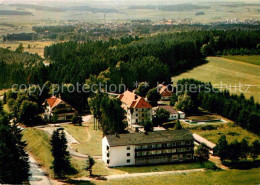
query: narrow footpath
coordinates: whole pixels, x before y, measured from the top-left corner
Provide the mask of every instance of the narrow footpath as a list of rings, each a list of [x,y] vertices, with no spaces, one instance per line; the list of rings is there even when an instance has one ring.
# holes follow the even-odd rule
[[[49,178],[44,172],[41,168],[40,166],[31,155],[29,155],[30,171],[31,177],[30,175],[29,181],[31,185],[50,185],[52,184]]]

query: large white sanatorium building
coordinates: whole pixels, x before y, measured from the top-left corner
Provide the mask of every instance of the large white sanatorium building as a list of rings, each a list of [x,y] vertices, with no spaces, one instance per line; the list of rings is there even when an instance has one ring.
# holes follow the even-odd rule
[[[185,130],[169,130],[153,132],[141,133],[133,133],[123,134],[109,135],[105,136],[102,140],[102,159],[108,167],[124,166],[137,165],[145,165],[154,164],[171,163],[192,160],[194,153],[194,139],[192,135],[189,131],[184,129]]]

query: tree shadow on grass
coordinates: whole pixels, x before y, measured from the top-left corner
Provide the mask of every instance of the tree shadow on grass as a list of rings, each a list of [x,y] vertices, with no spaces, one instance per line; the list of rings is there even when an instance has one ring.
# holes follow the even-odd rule
[[[257,160],[253,161],[240,161],[230,162],[226,162],[223,164],[231,169],[239,169],[243,170],[247,169],[258,168],[260,167],[260,160]]]

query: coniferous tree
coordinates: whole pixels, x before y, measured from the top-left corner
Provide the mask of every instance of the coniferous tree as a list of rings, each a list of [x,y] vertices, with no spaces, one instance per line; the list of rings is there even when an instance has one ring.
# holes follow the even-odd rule
[[[250,154],[254,161],[256,159],[259,154],[260,156],[260,144],[259,140],[254,140],[256,141],[252,142],[252,144],[250,148]]]
[[[10,126],[9,122],[7,117],[2,113],[1,115],[0,113],[0,136],[1,134],[0,141],[0,178],[3,183],[10,184],[21,184],[28,181],[30,165],[29,167],[28,156],[28,155],[25,151],[26,142],[21,141],[22,135],[21,136],[21,131],[16,125]]]
[[[174,128],[176,129],[174,130],[181,130],[182,128],[182,126],[179,120],[177,120],[177,121]]]
[[[241,146],[240,151],[240,157],[243,159],[247,159],[247,157],[250,151],[249,144],[248,142],[245,138],[241,141],[240,148]]]
[[[94,159],[90,156],[89,155],[87,162],[86,160],[87,166],[86,170],[88,170],[91,177],[93,175],[92,172],[92,167],[93,167],[95,163]]]
[[[206,145],[204,144],[206,143],[201,143],[198,147],[196,151],[195,149],[195,154],[194,154],[196,158],[201,162],[199,163],[203,163],[203,162],[208,160],[209,158],[209,150],[208,150]]]
[[[228,145],[228,152],[227,150],[228,156],[228,158],[232,161],[238,161],[241,153],[241,143],[240,143],[236,140],[232,142]]]
[[[53,165],[54,172],[56,177],[59,178],[64,178],[66,174],[68,174],[71,169],[70,159],[70,155],[68,151],[67,150],[67,139],[66,139],[64,131],[55,130],[52,135],[51,142],[52,150],[52,154],[54,158]]]
[[[227,159],[228,155],[228,144],[226,138],[225,134],[224,136],[223,134],[219,139],[217,144],[216,146],[217,154],[220,158],[222,162],[226,161],[224,160]]]

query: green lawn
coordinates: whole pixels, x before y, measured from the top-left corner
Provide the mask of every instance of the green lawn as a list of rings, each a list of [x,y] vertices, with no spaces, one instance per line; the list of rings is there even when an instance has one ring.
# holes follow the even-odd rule
[[[51,169],[53,158],[51,152],[51,147],[48,134],[43,131],[33,128],[28,128],[23,130],[23,140],[26,141],[27,145],[26,150],[33,154],[33,155],[39,164],[41,164],[46,171],[51,175],[53,175],[53,171]]]
[[[90,123],[85,124],[82,126],[75,126],[71,124],[67,125],[63,125],[63,126],[67,132],[71,134],[79,143],[80,144],[76,144],[72,145],[73,148],[80,153],[92,155],[97,155],[101,156],[102,154],[102,131],[98,130],[94,130],[93,122],[88,122]]]
[[[260,66],[260,55],[245,56],[241,56],[240,55],[236,56],[225,56],[223,57],[229,59],[243,62],[256,65]]]
[[[186,174],[166,175],[158,175],[143,177],[138,177],[126,178],[117,180],[103,181],[94,181],[95,184],[100,185],[122,185],[120,184],[129,185],[138,185],[136,184],[148,185],[152,184],[157,185],[157,184],[164,185],[194,185],[192,184],[201,185],[224,185],[222,184],[229,185],[251,185],[260,183],[260,168],[256,168],[249,170],[238,170],[216,171],[212,171],[198,172]]]
[[[26,150],[30,152],[34,157],[37,161],[45,170],[52,177],[54,176],[53,171],[51,168],[53,159],[51,151],[50,139],[48,134],[45,132],[41,130],[33,128],[27,128],[23,130],[23,140],[26,141],[27,145]],[[67,177],[74,177],[72,178],[87,176],[88,174],[89,173],[85,170],[86,164],[86,163],[85,159],[75,158],[76,157],[71,157],[71,162],[72,166],[76,171]]]
[[[212,162],[208,161],[201,164],[198,162],[190,163],[192,162],[187,163],[171,164],[160,165],[142,166],[137,167],[133,166],[125,167],[121,167],[113,168],[129,173],[140,173],[153,172],[168,171],[181,170],[196,169],[203,168],[207,168],[214,165]]]
[[[210,130],[205,130],[199,129],[203,127],[204,126],[198,127],[200,126],[193,127],[189,127],[191,130],[191,132],[196,133],[204,137],[210,141],[214,143],[217,143],[221,135],[225,135],[229,143],[235,140],[236,138],[239,142],[240,141],[244,138],[246,138],[250,143],[254,141],[255,140],[260,139],[260,137],[255,134],[252,133],[232,123],[227,123],[229,124],[223,124],[216,129]],[[220,124],[216,124],[214,125],[218,125]]]
[[[256,101],[260,102],[260,76],[259,78],[260,70],[260,66],[250,64],[233,60],[222,58],[224,57],[208,57],[208,63],[197,67],[187,72],[181,74],[172,78],[175,84],[179,79],[188,78],[194,78],[194,79],[206,82],[211,82],[215,87],[220,88],[221,84],[225,88],[229,89],[231,93],[241,94],[238,87],[236,91],[234,86],[237,85],[242,84],[241,89],[247,98],[253,95]],[[248,85],[252,85],[248,88],[247,90]]]
[[[125,174],[126,172],[120,170],[115,168],[110,168],[106,167],[105,163],[100,159],[96,160],[95,161],[95,165],[93,167],[93,174],[96,175],[100,175],[105,176],[110,175]]]

